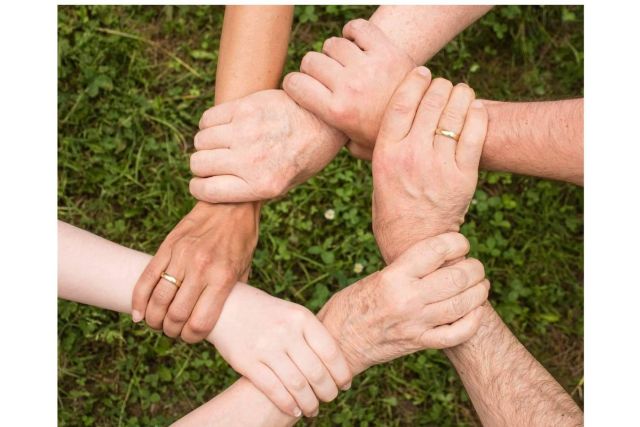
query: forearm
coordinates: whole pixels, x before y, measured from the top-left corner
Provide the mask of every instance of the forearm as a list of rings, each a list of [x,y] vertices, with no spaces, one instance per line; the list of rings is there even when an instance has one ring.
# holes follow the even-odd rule
[[[293,425],[297,419],[280,412],[267,397],[256,388],[250,381],[242,377],[223,392],[174,423],[174,427],[201,426],[232,426],[281,427]]]
[[[151,258],[149,255],[127,248],[65,223],[58,221],[58,296],[64,299],[129,314],[131,310],[131,294],[137,279]],[[179,421],[178,425],[247,425],[264,426],[293,424],[295,420],[279,411],[277,407],[248,380],[241,378],[234,385],[223,392],[214,399],[191,413]],[[227,301],[232,300],[244,284],[237,284]],[[209,334],[208,341],[214,343],[215,329]],[[252,411],[245,411],[248,406]]]
[[[218,104],[240,98],[255,92],[278,87],[285,61],[293,14],[293,6],[226,6],[216,74],[215,103]]]
[[[541,102],[523,102],[517,103],[484,101],[489,113],[489,127],[482,155],[481,165],[483,169],[503,171],[571,182],[582,186],[584,173],[583,166],[583,98],[570,100]]]
[[[489,10],[492,6],[437,6],[433,5],[415,6],[402,6],[384,5],[379,7],[369,20],[380,28],[395,45],[404,51],[419,65],[423,64],[431,58],[458,34]]]
[[[558,425],[567,426],[583,425],[583,415],[579,408],[569,395],[548,372],[527,350],[512,333],[487,302],[483,324],[475,336],[463,344],[445,351],[458,372],[484,426],[512,426],[517,425],[540,426]]]

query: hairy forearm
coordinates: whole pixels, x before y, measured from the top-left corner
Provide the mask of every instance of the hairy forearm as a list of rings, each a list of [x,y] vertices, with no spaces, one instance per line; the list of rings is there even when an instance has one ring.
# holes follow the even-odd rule
[[[484,101],[489,113],[489,127],[482,155],[481,165],[483,169],[503,171],[571,182],[582,186],[584,173],[583,164],[583,111],[584,99],[572,99],[570,100],[539,102],[500,102]]]
[[[275,88],[278,86],[282,73],[286,56],[293,14],[293,6],[226,6],[216,74],[215,103],[218,104],[240,98],[258,91]]]
[[[488,426],[513,426],[517,425],[540,426],[560,425],[565,426],[577,426],[583,424],[583,415],[579,408],[569,395],[548,372],[527,350],[510,331],[488,302],[485,306],[484,323],[474,337],[460,346],[445,350],[460,376],[483,425]]]
[[[398,48],[403,50],[419,65],[423,64],[432,57],[459,33],[488,11],[492,6],[437,6],[433,5],[409,6],[402,6],[384,5],[379,7],[369,20],[380,28]]]

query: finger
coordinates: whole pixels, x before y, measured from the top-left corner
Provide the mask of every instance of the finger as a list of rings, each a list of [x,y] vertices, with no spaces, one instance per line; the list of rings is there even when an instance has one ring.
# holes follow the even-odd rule
[[[163,322],[169,306],[175,295],[178,289],[176,285],[163,278],[159,278],[149,301],[145,315],[145,322],[152,328],[158,330],[162,329]],[[184,266],[182,252],[177,255],[173,251],[170,263],[165,272],[177,279],[179,285],[184,280]]]
[[[222,175],[231,175],[236,171],[238,167],[236,158],[231,150],[227,149],[214,149],[212,150],[204,150],[193,153],[190,158],[190,168],[192,173],[198,177],[208,177]]]
[[[475,97],[475,93],[470,87],[463,83],[454,87],[438,123],[438,128],[454,132],[458,135],[461,134],[469,106]],[[456,141],[452,138],[436,134],[434,137],[434,148],[435,152],[441,159],[454,164],[455,160],[456,146]]]
[[[300,417],[302,414],[294,398],[287,390],[283,384],[273,371],[269,367],[261,363],[255,367],[247,374],[247,378],[279,408],[283,412],[295,417]]]
[[[291,359],[286,355],[272,355],[270,359],[263,362],[272,369],[278,378],[284,385],[287,390],[293,397],[305,416],[313,416],[317,413],[319,406],[319,402],[308,382],[306,378],[300,371]]]
[[[330,111],[329,107],[332,101],[332,94],[330,90],[316,79],[306,74],[297,72],[293,72],[286,75],[283,81],[283,89],[295,102],[315,115],[326,121],[330,116]]]
[[[477,100],[472,102],[463,127],[458,144],[456,154],[456,161],[460,170],[478,170],[484,142],[486,137],[488,126],[488,112],[481,101]]]
[[[465,291],[469,288],[482,281],[485,277],[485,272],[483,264],[479,261],[472,258],[468,258],[453,265],[441,268],[422,279],[419,283],[421,291],[420,294],[425,304],[429,304],[446,300]]]
[[[388,104],[381,123],[378,140],[385,142],[389,141],[398,142],[402,140],[410,131],[416,115],[416,111],[425,92],[429,86],[431,79],[431,73],[426,67],[422,66],[416,68],[411,72],[407,76],[400,84],[391,98]]]
[[[373,154],[373,150],[367,146],[362,145],[354,142],[350,140],[345,146],[351,155],[359,159],[364,160],[371,161]]]
[[[382,44],[388,43],[388,39],[380,29],[376,25],[365,19],[356,19],[348,22],[343,28],[343,37],[353,41],[362,50],[367,51],[378,47]]]
[[[303,341],[293,346],[287,352],[289,356],[299,370],[306,378],[317,398],[324,402],[331,402],[338,394],[338,389],[331,375],[325,366],[319,358],[309,347],[306,342]]]
[[[214,267],[207,271],[206,276],[206,286],[199,297],[197,302],[188,320],[181,333],[181,338],[188,343],[194,343],[206,338],[214,327],[218,319],[227,298],[237,280],[237,276],[230,270]]]
[[[489,291],[489,283],[486,279],[479,283],[452,297],[446,300],[431,304],[426,305],[423,310],[425,322],[437,325],[443,325],[455,322],[483,304],[487,299]]]
[[[411,134],[416,136],[415,141],[423,144],[427,141],[433,141],[433,137],[443,111],[448,101],[452,88],[451,82],[442,78],[435,78],[421,100],[415,119],[414,127],[411,130]]]
[[[230,148],[233,141],[232,126],[230,125],[216,125],[201,130],[194,136],[194,146],[196,150],[208,150],[222,148]]]
[[[189,185],[190,192],[196,199],[211,203],[237,203],[261,200],[246,181],[234,175],[221,175],[205,178],[192,178]]]
[[[323,325],[318,321],[305,323],[304,336],[306,341],[328,370],[334,382],[340,389],[345,390],[350,387],[353,374],[350,369],[345,357],[335,340]]]
[[[214,126],[230,123],[232,120],[235,109],[237,106],[237,101],[229,101],[210,108],[204,112],[199,122],[199,128],[203,129]]]
[[[167,267],[171,258],[171,251],[169,246],[163,244],[142,273],[134,288],[132,296],[132,320],[137,323],[144,318],[148,302],[161,274]]]
[[[436,349],[441,349],[455,346],[463,343],[473,336],[477,331],[480,326],[483,313],[483,306],[480,306],[459,320],[450,325],[443,325],[426,331],[421,338],[422,344],[426,347]]]
[[[398,268],[406,274],[412,277],[421,278],[433,272],[441,266],[447,261],[461,257],[467,254],[470,248],[469,242],[462,234],[451,232],[422,240],[413,245],[397,258],[388,268]]]
[[[335,89],[338,80],[344,71],[344,67],[334,59],[328,56],[318,52],[310,51],[303,58],[301,62],[300,71],[312,77],[321,83],[330,90]]]
[[[357,62],[364,58],[364,52],[351,41],[344,38],[332,37],[324,41],[322,52],[342,65],[346,66]]]
[[[180,335],[187,321],[190,316],[205,285],[205,280],[203,275],[199,272],[193,272],[187,271],[184,282],[178,290],[169,306],[168,310],[163,322],[163,330],[166,336],[174,338]]]

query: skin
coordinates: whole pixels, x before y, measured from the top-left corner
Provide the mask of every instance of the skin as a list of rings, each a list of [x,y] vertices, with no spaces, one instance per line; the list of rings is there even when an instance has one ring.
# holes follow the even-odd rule
[[[359,19],[347,23],[343,30],[343,38],[334,37],[326,41],[322,53],[310,52],[303,58],[299,73],[291,73],[285,77],[283,88],[294,100],[329,124],[345,132],[351,140],[346,146],[355,157],[371,160],[383,113],[391,95],[408,72],[433,54],[433,47],[449,40],[445,36],[440,37],[437,43],[425,43],[418,49],[409,35],[428,37],[424,32],[410,25],[395,32],[387,25],[392,16],[405,13],[404,7],[388,12],[389,16],[374,15],[369,21]],[[489,118],[489,127],[481,163],[484,169],[510,172],[567,181],[581,185],[583,172],[583,99],[517,103],[486,101]],[[462,22],[470,22],[472,15]]]
[[[154,329],[162,329],[169,337],[179,337],[190,344],[203,340],[214,327],[226,299],[237,280],[247,281],[253,254],[257,242],[260,204],[252,203],[220,205],[198,202],[193,209],[169,234],[138,281],[133,296],[133,320],[137,322],[143,319]],[[222,103],[245,96],[257,91],[276,87],[283,70],[293,13],[292,6],[228,6],[225,11],[217,72],[215,102]],[[179,289],[169,282],[159,277],[164,270],[182,283]]]
[[[322,401],[330,401],[338,395],[337,383],[341,388],[349,385],[352,376],[349,366],[337,343],[320,321],[306,308],[271,296],[239,281],[232,289],[216,325],[206,338],[235,370],[246,377],[282,411],[293,416],[316,414],[319,406],[317,395]],[[66,299],[126,313],[131,312],[130,299],[134,281],[149,260],[150,256],[123,247],[59,221],[58,226],[59,250],[59,296]]]
[[[474,335],[480,326],[488,289],[482,266],[476,259],[446,266],[452,261],[463,257],[469,250],[469,242],[459,233],[448,233],[416,243],[398,258],[397,262],[337,293],[323,308],[319,316],[322,324],[304,308],[276,298],[243,283],[238,283],[233,287],[216,325],[207,338],[234,368],[262,356],[267,364],[269,356],[304,339],[343,388],[348,388],[351,374],[362,372],[370,366],[425,348],[439,348],[460,343]],[[136,279],[149,260],[150,256],[121,246],[67,224],[58,222],[58,293],[61,298],[129,314],[132,308],[130,296]],[[258,388],[248,374],[212,400],[178,421],[175,425],[292,425],[298,419],[293,414],[294,406],[283,412],[276,404],[280,382],[273,381]],[[353,308],[371,305],[380,309],[359,313]]]
[[[374,196],[378,195],[374,204],[374,233],[387,262],[393,262],[395,255],[421,238],[458,227],[460,215],[471,200],[472,191],[466,199],[451,199],[447,193],[453,184],[463,195],[467,186],[475,185],[487,120],[486,108],[470,97],[449,88],[447,104],[442,102],[445,86],[433,90],[436,80],[429,86],[428,76],[422,76],[416,70],[408,75],[394,94],[385,113],[373,156]],[[445,350],[460,376],[484,425],[497,426],[528,425],[538,426],[557,425],[583,425],[583,415],[573,400],[544,368],[522,345],[487,302],[480,331],[465,343]],[[444,121],[455,128],[456,123],[464,123],[459,142],[431,139],[434,125]],[[403,212],[412,211],[428,213],[421,219],[430,225],[424,228],[416,227],[414,218],[398,215],[401,219],[392,223],[393,232],[384,232],[388,224],[385,204]],[[439,211],[443,207],[450,210],[449,221]],[[427,168],[422,165],[425,158],[430,158]],[[447,171],[454,167],[457,171],[454,175]],[[395,166],[404,158],[403,167]],[[436,209],[433,200],[440,200]]]
[[[343,134],[328,126],[307,111],[301,108],[281,90],[270,90],[256,93],[236,101],[215,106],[205,112],[200,122],[200,131],[195,138],[196,153],[191,156],[190,165],[194,176],[190,183],[191,194],[198,199],[214,203],[224,203],[232,200],[238,202],[272,199],[284,194],[290,189],[312,177],[334,158],[346,141]]]
[[[477,185],[479,160],[487,130],[487,112],[481,101],[475,101],[474,91],[465,84],[453,85],[445,79],[438,78],[431,81],[431,73],[424,67],[419,67],[410,73],[397,90],[386,111],[374,153],[373,168],[373,229],[376,240],[384,258],[388,263],[406,249],[416,233],[432,235],[445,231],[458,231]],[[460,135],[459,143],[450,138],[435,134],[436,128],[450,129]]]
[[[252,126],[226,126],[229,121],[204,123],[192,164],[192,171],[197,177],[190,188],[195,198],[211,202],[235,202],[255,199],[264,200],[279,197],[326,166],[348,138],[346,147],[355,157],[371,160],[382,115],[392,94],[406,74],[417,64],[424,63],[457,34],[489,10],[489,6],[380,6],[368,22],[359,18],[346,24],[341,37],[333,37],[325,41],[322,53],[310,52],[302,59],[300,72],[287,74],[283,83],[284,90],[301,108],[292,107],[286,98],[263,95],[265,105],[260,106],[257,98],[238,101],[238,105],[248,105],[238,124],[253,122]],[[481,165],[484,169],[510,172],[568,181],[581,185],[583,146],[583,100],[570,100],[540,103],[503,103],[485,101],[489,117],[489,126]],[[304,110],[310,111],[321,120],[305,117]],[[244,150],[238,150],[233,147],[239,139]],[[272,144],[250,143],[255,140],[268,140]],[[323,141],[321,154],[317,145],[316,140]],[[218,148],[232,148],[225,153]],[[435,23],[428,26],[422,25],[426,21]],[[284,110],[288,111],[287,115],[277,113]]]

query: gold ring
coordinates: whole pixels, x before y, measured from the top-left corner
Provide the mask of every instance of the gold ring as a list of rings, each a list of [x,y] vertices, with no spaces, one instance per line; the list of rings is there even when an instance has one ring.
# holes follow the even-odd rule
[[[163,271],[160,275],[161,278],[169,282],[179,288],[181,284],[174,276],[170,275]]]
[[[459,135],[453,131],[447,130],[441,128],[437,128],[435,132],[435,134],[444,136],[452,139],[457,142],[458,142],[459,139]]]

